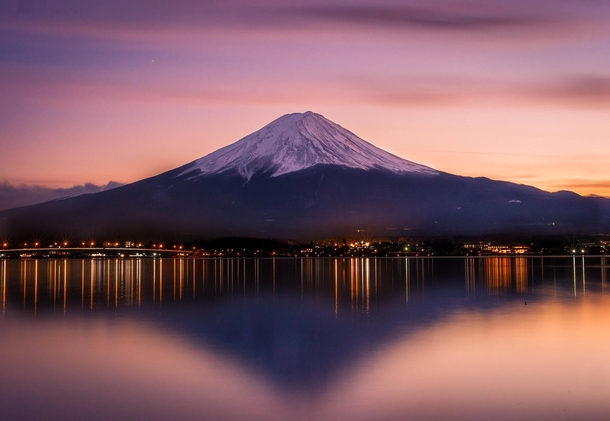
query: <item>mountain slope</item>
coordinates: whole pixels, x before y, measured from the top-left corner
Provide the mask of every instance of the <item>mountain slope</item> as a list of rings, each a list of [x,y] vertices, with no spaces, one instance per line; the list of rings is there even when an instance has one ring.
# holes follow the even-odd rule
[[[318,164],[337,165],[350,168],[369,169],[385,169],[399,174],[412,172],[431,174],[439,174],[435,170],[397,157],[361,139],[347,130],[318,114],[307,112],[284,115],[256,132],[228,146],[214,152],[190,164],[184,173],[194,171],[199,176],[221,173],[233,169],[248,180],[257,172],[265,172],[272,177],[305,169]]]
[[[0,236],[13,239],[52,238],[140,239],[193,240],[227,236],[271,237],[308,240],[328,237],[485,234],[502,233],[525,234],[594,234],[610,232],[610,200],[601,198],[585,198],[569,192],[550,193],[531,187],[481,178],[462,177],[439,172],[387,154],[315,113],[285,115],[250,136],[198,160],[162,174],[109,191],[0,212]]]

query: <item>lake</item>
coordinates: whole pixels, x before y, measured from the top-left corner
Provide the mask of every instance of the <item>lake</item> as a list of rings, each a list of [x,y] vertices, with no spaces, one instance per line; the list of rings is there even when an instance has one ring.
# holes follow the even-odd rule
[[[610,296],[607,285],[610,257],[578,256],[557,257],[375,258],[163,259],[96,258],[88,259],[0,260],[1,317],[0,322],[0,418],[4,420],[168,420],[584,420],[608,420],[610,412]]]

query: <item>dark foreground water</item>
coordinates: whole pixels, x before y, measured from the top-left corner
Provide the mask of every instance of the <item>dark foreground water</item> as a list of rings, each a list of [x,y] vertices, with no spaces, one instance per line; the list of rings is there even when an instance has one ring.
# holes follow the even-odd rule
[[[492,257],[488,258],[218,259],[154,259],[0,260],[2,312],[0,319],[0,419],[5,420],[567,420],[610,420],[610,292],[606,287],[610,258],[576,256],[564,258]]]

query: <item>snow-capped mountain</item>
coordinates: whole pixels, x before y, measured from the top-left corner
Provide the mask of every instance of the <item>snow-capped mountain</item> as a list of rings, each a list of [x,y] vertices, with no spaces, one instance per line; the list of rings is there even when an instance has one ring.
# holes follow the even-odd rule
[[[550,193],[532,187],[481,178],[460,177],[442,172],[399,158],[376,147],[318,114],[309,112],[283,116],[249,136],[193,162],[150,178],[107,191],[0,212],[0,238],[24,239],[126,239],[175,241],[196,240],[223,237],[269,237],[308,240],[326,238],[429,236],[437,235],[524,234],[562,235],[610,233],[610,200],[602,198],[585,198],[569,192]]]
[[[257,131],[236,142],[193,162],[184,173],[200,170],[196,174],[200,176],[220,173],[234,169],[248,181],[257,171],[273,177],[309,168],[319,164],[336,165],[348,168],[368,169],[385,169],[398,174],[413,173],[438,174],[438,172],[428,167],[411,162],[391,154],[365,141],[346,129],[318,114],[309,111],[304,113],[297,113],[284,115]]]

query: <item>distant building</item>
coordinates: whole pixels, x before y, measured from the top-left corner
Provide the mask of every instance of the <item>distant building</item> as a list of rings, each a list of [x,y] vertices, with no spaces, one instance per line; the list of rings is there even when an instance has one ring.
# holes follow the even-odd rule
[[[484,244],[480,249],[484,252],[495,254],[527,254],[530,250],[529,246],[523,245],[502,245],[488,244]]]

